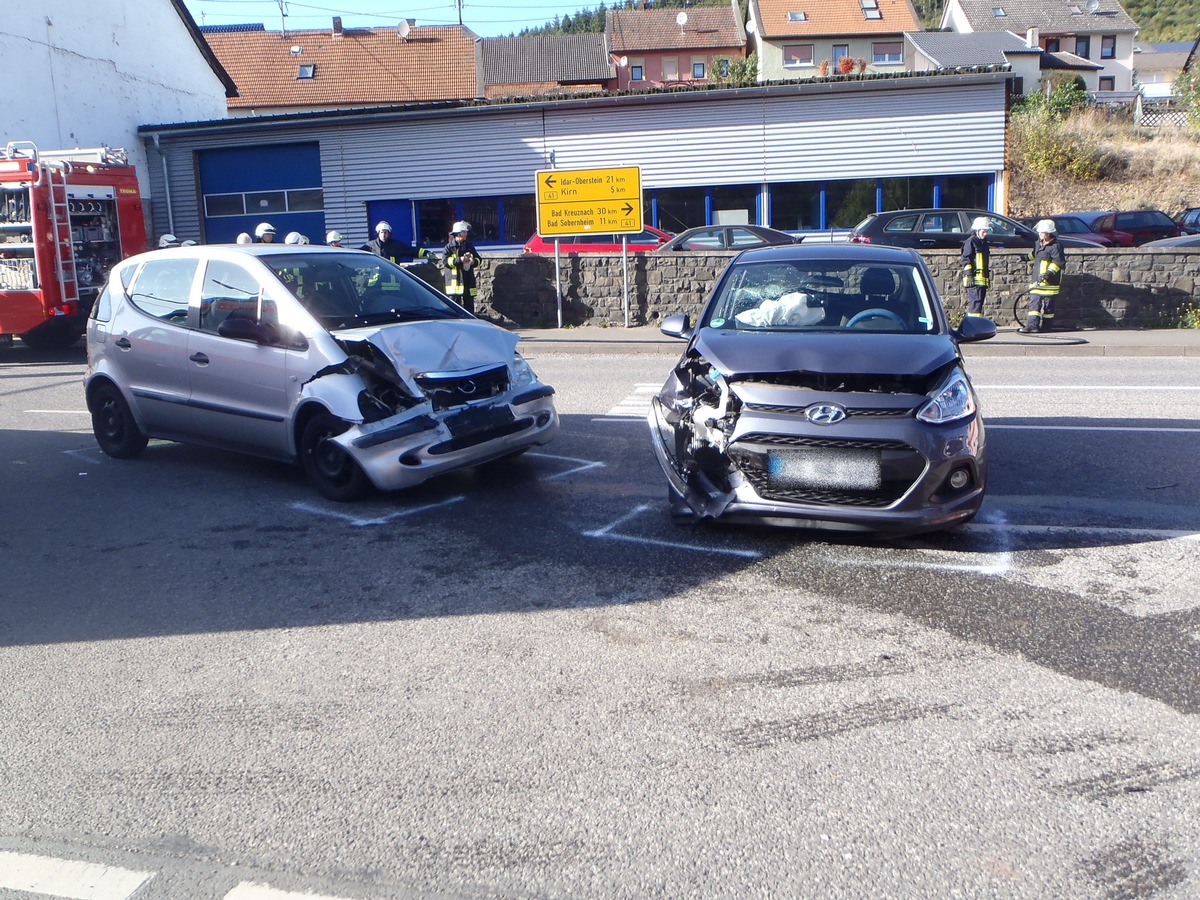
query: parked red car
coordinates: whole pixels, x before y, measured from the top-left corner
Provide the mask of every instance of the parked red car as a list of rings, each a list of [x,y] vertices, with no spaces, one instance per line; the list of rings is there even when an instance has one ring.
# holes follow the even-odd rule
[[[1057,215],[1024,217],[1021,221],[1033,229],[1038,221],[1049,219],[1055,223],[1058,235],[1069,235],[1073,237],[1092,241],[1104,247],[1123,246],[1132,246],[1133,235],[1123,232],[1114,232],[1112,237],[1091,231],[1083,220],[1074,215]]]
[[[1163,238],[1179,236],[1182,232],[1178,224],[1166,213],[1160,210],[1132,210],[1130,211],[1096,211],[1071,214],[1082,220],[1092,232],[1111,238],[1120,246],[1139,246],[1149,241]],[[1122,232],[1129,235],[1129,243],[1122,240]]]
[[[654,250],[664,243],[671,239],[672,235],[651,226],[645,226],[641,232],[626,235],[614,234],[592,234],[557,238],[560,242],[560,252],[568,253],[591,252],[622,252],[622,236],[627,239],[629,252],[646,252]],[[524,246],[524,252],[530,253],[551,254],[555,253],[555,238],[551,237],[544,238],[536,233]]]

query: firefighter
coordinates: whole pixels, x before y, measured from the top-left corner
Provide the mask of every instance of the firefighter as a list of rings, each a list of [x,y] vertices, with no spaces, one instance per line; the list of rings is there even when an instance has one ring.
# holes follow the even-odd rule
[[[253,239],[249,233],[243,232],[238,234],[236,241],[237,244],[248,244],[253,243]]]
[[[470,224],[464,221],[458,221],[452,225],[451,238],[443,253],[443,264],[446,275],[446,292],[448,296],[469,311],[474,312],[477,290],[476,267],[480,259],[479,252],[469,240]]]
[[[161,236],[158,243],[158,249],[177,248],[181,245],[178,238],[173,234],[168,233]]]
[[[380,221],[375,228],[377,237],[363,245],[359,248],[395,263],[411,261],[419,255],[415,248],[392,239],[392,229],[388,221]]]
[[[310,243],[309,239],[303,234],[294,231],[289,233],[285,238],[284,243],[290,245],[306,245]]]
[[[274,226],[267,222],[263,222],[258,225],[255,230],[255,238],[257,243],[273,243],[275,238],[275,230]]]
[[[326,242],[328,246],[341,247],[343,238],[339,231],[331,230],[326,234]]]
[[[990,223],[987,217],[980,216],[972,222],[972,233],[962,245],[960,261],[963,268],[962,282],[967,291],[968,305],[967,315],[983,316],[985,296],[990,283],[990,246],[988,242]]]
[[[1028,334],[1052,329],[1055,312],[1055,303],[1060,291],[1065,263],[1065,253],[1056,238],[1056,226],[1052,220],[1044,219],[1035,224],[1038,239],[1028,258],[1033,261],[1033,281],[1029,286],[1030,294],[1027,323],[1017,331]]]

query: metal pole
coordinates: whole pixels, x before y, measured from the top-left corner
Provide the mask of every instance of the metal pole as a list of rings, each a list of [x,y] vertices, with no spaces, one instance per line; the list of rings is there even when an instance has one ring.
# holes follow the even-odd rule
[[[560,260],[560,239],[555,237],[555,260],[556,282],[557,325],[560,330],[563,326],[563,309],[561,279]]]
[[[628,270],[628,235],[623,234],[622,239],[623,283],[623,291],[624,327],[629,328],[629,293]]]

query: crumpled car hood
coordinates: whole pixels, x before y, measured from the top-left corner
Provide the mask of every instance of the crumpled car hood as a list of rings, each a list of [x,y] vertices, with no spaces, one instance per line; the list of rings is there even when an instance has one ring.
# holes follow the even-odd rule
[[[875,333],[853,334],[807,333],[759,333],[747,331],[727,331],[706,328],[701,331],[694,344],[695,350],[729,378],[744,374],[799,371],[831,374],[854,373],[865,375],[917,376],[929,374],[957,358],[957,348],[949,335],[908,335]]]
[[[520,337],[481,320],[455,319],[390,324],[374,328],[363,328],[332,332],[335,338],[343,342],[367,341],[386,354],[401,374],[408,376],[432,372],[453,372],[511,363]]]

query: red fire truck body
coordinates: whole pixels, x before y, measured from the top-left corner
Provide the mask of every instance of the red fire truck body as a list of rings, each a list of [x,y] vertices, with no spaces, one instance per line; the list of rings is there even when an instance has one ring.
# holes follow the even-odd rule
[[[10,142],[0,156],[0,337],[18,336],[35,350],[68,346],[82,333],[87,315],[114,262],[147,249],[142,203],[135,170],[122,150],[107,149],[40,152],[29,142]]]

